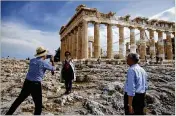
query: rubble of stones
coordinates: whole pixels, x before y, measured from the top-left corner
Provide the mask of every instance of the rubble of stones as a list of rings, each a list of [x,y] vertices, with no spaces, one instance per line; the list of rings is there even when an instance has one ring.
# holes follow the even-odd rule
[[[70,115],[68,114],[77,115],[123,115],[124,113],[123,105],[124,83],[126,79],[126,74],[128,67],[127,65],[99,64],[87,64],[75,63],[76,71],[76,82],[73,83],[73,89],[72,93],[68,95],[64,95],[65,90],[64,83],[60,83],[60,73],[61,63],[57,63],[57,70],[54,76],[51,75],[51,72],[47,71],[42,83],[43,95],[43,103],[44,107],[42,113],[44,115]],[[166,65],[146,65],[142,67],[148,72],[149,88],[146,95],[147,110],[147,114],[168,115],[166,114],[175,115],[175,69],[173,64],[165,66]],[[1,115],[5,114],[15,99],[16,99],[20,92],[29,66],[29,60],[1,59]],[[34,104],[31,96],[29,96],[19,107],[14,114],[20,115],[33,114],[34,110]]]

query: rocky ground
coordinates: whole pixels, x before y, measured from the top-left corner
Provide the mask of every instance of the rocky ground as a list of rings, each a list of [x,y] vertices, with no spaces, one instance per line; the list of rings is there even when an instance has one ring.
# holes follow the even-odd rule
[[[53,115],[70,115],[68,114],[77,115],[123,115],[123,91],[124,83],[126,76],[127,69],[127,65],[97,64],[91,64],[87,65],[83,64],[76,64],[76,72],[77,77],[76,82],[73,83],[73,93],[66,95],[62,95],[65,91],[63,83],[60,83],[60,68],[61,66],[58,62],[56,74],[53,77],[50,72],[47,72],[42,83],[43,93],[43,104],[45,108],[43,109],[42,114]],[[175,70],[174,65],[166,65],[168,66],[160,65],[150,65],[146,66],[143,66],[147,72],[149,76],[149,89],[146,96],[147,106],[147,114],[155,114],[160,115],[175,114]],[[5,114],[17,96],[18,96],[22,86],[28,69],[28,65],[29,61],[23,60],[17,60],[1,59],[1,108],[1,114]],[[14,114],[33,114],[34,110],[34,104],[30,95],[19,107]]]

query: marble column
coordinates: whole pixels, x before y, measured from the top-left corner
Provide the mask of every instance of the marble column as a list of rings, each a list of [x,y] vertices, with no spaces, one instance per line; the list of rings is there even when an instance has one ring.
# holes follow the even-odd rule
[[[64,51],[66,51],[66,37],[65,35],[64,42]]]
[[[156,53],[155,52],[155,45],[154,34],[154,30],[151,30],[150,28],[149,32],[150,42],[149,41],[150,45],[150,54],[152,58],[154,58]]]
[[[128,41],[126,44],[126,55],[128,55],[130,51],[129,50],[129,45],[130,45]]]
[[[107,57],[108,59],[112,59],[113,57],[113,52],[112,47],[113,43],[112,45],[113,40],[112,35],[112,25],[111,24],[107,24]]]
[[[69,35],[68,33],[66,41],[67,45],[67,51],[69,51]]]
[[[69,51],[69,35],[67,35],[67,51]]]
[[[64,59],[65,47],[65,37],[64,37],[61,44],[64,44],[62,45],[61,45],[61,49],[62,53],[60,54],[62,54],[61,58],[62,56],[61,61]]]
[[[78,48],[78,43],[79,45],[78,40],[78,29],[76,27],[74,34],[75,32],[75,50],[74,48],[75,52],[75,59],[78,59],[78,51],[79,53]]]
[[[61,54],[61,59],[59,60],[63,61],[65,58],[66,44],[65,46],[66,42],[66,38],[65,36],[62,40],[61,45],[61,49],[60,47],[62,54],[61,52],[62,56]]]
[[[60,59],[62,62],[63,58],[63,37],[61,40],[60,51],[61,49],[60,54]]]
[[[167,58],[168,60],[172,60],[173,59],[172,48],[172,44],[171,33],[170,32],[166,32],[166,52]]]
[[[72,58],[75,59],[75,54],[74,49],[75,45],[74,47],[75,43],[75,34],[73,29],[71,39],[71,46]]]
[[[159,30],[157,31],[158,33],[158,49],[159,57],[162,58],[163,58],[163,61],[165,57],[164,52],[164,47],[163,36],[163,32]]]
[[[89,42],[89,58],[92,58],[93,56],[93,41],[91,39]]]
[[[82,37],[82,46],[83,44],[82,51],[82,58],[84,59],[88,59],[88,22],[84,20],[83,21]]]
[[[172,31],[173,37],[174,35],[173,40],[171,37],[172,44],[172,48],[173,60],[175,60],[175,38],[176,40],[175,35],[175,30],[173,33]],[[175,29],[175,26],[174,27]]]
[[[71,50],[69,50],[71,53],[72,56],[72,50],[71,52],[72,47],[71,49],[72,39],[72,33],[70,33],[69,42],[69,49]]]
[[[82,50],[82,46],[83,48],[82,41],[82,23],[80,23],[78,27],[78,40],[79,38],[78,43],[78,59],[82,59],[82,53],[83,55]]]
[[[66,35],[65,42],[65,48],[67,52],[68,50],[68,35]]]
[[[66,44],[66,36],[64,39],[64,54],[63,55],[65,59],[65,52],[67,51]]]
[[[70,46],[71,57],[73,58],[74,55],[73,50],[73,43],[74,39],[73,41],[74,37],[73,31],[71,31]]]
[[[67,39],[65,36],[64,45],[64,56],[65,58],[65,53],[67,50],[66,46],[67,47],[66,39]]]
[[[94,57],[93,56],[93,42],[91,40],[90,45],[90,58]]]
[[[118,28],[119,26],[119,57],[120,59],[124,59],[125,58],[125,54],[123,53],[125,53],[125,49],[124,36],[124,26],[119,25]]]
[[[69,32],[68,39],[68,51],[71,52],[71,34]]]
[[[130,53],[136,53],[136,47],[135,34],[135,28],[133,27],[129,27],[130,31]]]
[[[140,31],[140,50],[139,54],[141,59],[145,59],[146,53],[146,47],[145,34],[145,29],[141,28],[139,29]]]
[[[88,58],[91,58],[91,42],[89,42],[88,45]]]
[[[95,54],[94,51],[95,53],[94,48],[94,42],[92,42],[92,57],[95,58]],[[101,53],[100,54],[101,56]]]
[[[99,23],[95,23],[94,26],[94,57],[97,58],[100,56],[100,40],[99,27]]]

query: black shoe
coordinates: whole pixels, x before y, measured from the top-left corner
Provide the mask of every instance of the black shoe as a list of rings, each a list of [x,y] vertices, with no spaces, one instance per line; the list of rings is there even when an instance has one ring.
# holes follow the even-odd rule
[[[72,92],[70,89],[69,94]]]
[[[67,91],[64,93],[66,95],[70,93]]]

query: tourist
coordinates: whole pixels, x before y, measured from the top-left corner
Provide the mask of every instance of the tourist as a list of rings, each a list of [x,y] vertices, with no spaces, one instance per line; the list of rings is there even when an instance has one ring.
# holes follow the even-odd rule
[[[98,64],[102,63],[101,62],[101,60],[100,55],[97,60]]]
[[[137,54],[133,53],[130,53],[127,58],[127,64],[130,66],[127,72],[127,77],[124,90],[125,91],[124,100],[124,105],[125,113],[126,115],[130,114],[137,115],[144,115],[145,99],[145,95],[147,88],[147,74],[143,68],[138,65],[139,58]]]
[[[67,94],[71,93],[72,87],[72,82],[75,78],[76,80],[74,66],[73,62],[71,58],[71,53],[67,51],[65,53],[65,59],[62,63],[61,76],[61,81],[63,79],[65,82],[65,87],[66,89],[65,94]]]
[[[163,64],[163,59],[164,58],[160,57],[160,64]]]
[[[50,59],[51,63],[50,63],[44,59],[48,58],[47,57],[47,53],[48,53],[46,49],[43,48],[45,47],[38,47],[36,50],[36,55],[35,53],[36,58],[31,59],[29,65],[29,69],[25,80],[22,88],[21,92],[18,97],[14,102],[7,113],[5,114],[8,115],[12,115],[21,103],[31,94],[32,97],[35,105],[35,110],[34,115],[40,115],[42,111],[42,95],[41,82],[43,78],[44,74],[46,70],[55,71],[54,63],[54,59],[53,55]]]
[[[156,56],[156,64],[158,64],[159,60],[159,53],[157,51]]]

